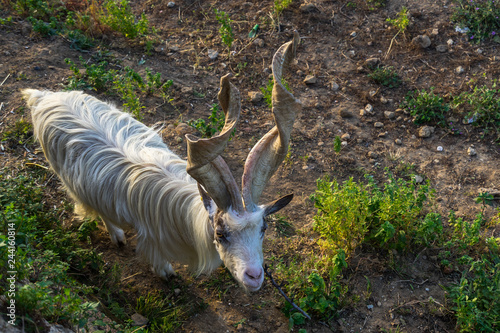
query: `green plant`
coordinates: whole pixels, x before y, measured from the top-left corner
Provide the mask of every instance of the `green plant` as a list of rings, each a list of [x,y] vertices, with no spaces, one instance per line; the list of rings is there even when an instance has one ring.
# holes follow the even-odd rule
[[[12,126],[8,127],[4,132],[1,141],[6,141],[12,143],[16,143],[21,145],[29,143],[33,143],[34,140],[33,135],[33,127],[31,123],[22,118],[15,122]]]
[[[104,9],[100,15],[100,19],[104,24],[108,26],[113,30],[122,33],[126,38],[133,39],[146,34],[150,31],[149,21],[143,12],[139,20],[136,20],[135,16],[132,12],[128,0],[106,0],[103,5]]]
[[[403,6],[395,19],[387,18],[386,21],[392,25],[397,29],[398,29],[398,33],[396,35],[400,33],[404,33],[406,30],[409,24],[408,9],[404,6]]]
[[[396,88],[401,84],[401,80],[399,76],[392,66],[387,67],[377,67],[372,73],[368,74],[368,77],[377,83],[390,88]]]
[[[272,108],[272,92],[274,85],[274,79],[270,78],[268,81],[267,85],[264,87],[260,87],[261,92],[263,93],[263,97],[265,102],[268,107]],[[289,91],[290,91],[289,85],[287,81],[283,78],[282,79],[282,83],[285,88]]]
[[[491,88],[487,86],[482,86],[476,85],[474,80],[469,81],[470,91],[463,92],[459,95],[454,97],[452,103],[453,108],[463,107],[462,113],[465,113],[464,122],[469,123],[475,126],[481,126],[487,131],[492,130],[497,133],[500,128],[500,89],[497,89],[497,78],[491,82]]]
[[[445,103],[443,98],[438,95],[434,95],[432,86],[429,93],[424,89],[409,92],[400,107],[408,111],[414,118],[415,124],[431,123],[435,122],[443,126],[446,126],[445,113],[449,111],[449,104]]]
[[[366,0],[366,2],[368,6],[369,10],[375,10],[378,8],[385,6],[386,2],[386,0]]]
[[[467,28],[468,34],[471,41],[475,42],[479,42],[484,39],[490,38],[497,42],[500,42],[500,19],[500,2],[493,0],[453,0],[458,5],[454,7],[454,11],[452,15],[451,20],[459,24],[463,28]]]
[[[214,9],[217,21],[221,24],[219,28],[219,33],[224,44],[227,46],[228,50],[228,54],[230,55],[230,49],[234,40],[234,33],[233,33],[231,25],[232,21],[227,14],[223,11],[219,11],[218,9]]]
[[[174,332],[179,328],[182,323],[181,318],[184,316],[182,307],[176,306],[174,301],[171,296],[161,292],[149,292],[147,295],[139,297],[136,301],[136,305],[135,310],[150,320],[148,325],[153,332]]]
[[[274,0],[274,8],[273,12],[272,17],[278,30],[280,29],[280,18],[283,11],[290,6],[293,0]]]
[[[274,229],[276,233],[279,237],[288,237],[294,233],[294,229],[293,225],[289,222],[287,221],[286,217],[278,214],[270,218],[268,222]]]
[[[208,118],[209,121],[207,123],[204,119],[192,120],[188,121],[188,125],[192,127],[200,132],[203,138],[208,138],[212,137],[215,133],[219,132],[223,129],[225,122],[225,116],[223,112],[219,110],[219,106],[214,103],[210,109],[211,110],[211,114]],[[234,129],[230,137],[232,138],[235,133]]]
[[[334,141],[334,150],[336,154],[340,153],[342,147],[342,143],[340,138],[339,136],[335,136]]]

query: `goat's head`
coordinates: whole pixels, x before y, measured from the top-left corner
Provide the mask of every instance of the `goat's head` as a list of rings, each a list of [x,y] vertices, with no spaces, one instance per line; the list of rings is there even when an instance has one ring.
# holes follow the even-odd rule
[[[216,248],[223,262],[243,288],[248,291],[256,291],[260,288],[264,278],[263,265],[262,242],[267,225],[266,216],[277,212],[292,200],[293,194],[287,195],[271,203],[264,205],[258,205],[259,199],[268,181],[275,172],[287,154],[290,135],[296,115],[300,109],[300,104],[282,84],[282,71],[294,58],[299,39],[298,33],[295,32],[293,40],[281,46],[275,54],[272,63],[274,83],[272,97],[273,113],[276,124],[252,149],[246,160],[242,180],[242,189],[241,193],[231,172],[221,155],[239,118],[240,110],[240,99],[239,92],[229,81],[229,74],[221,78],[221,88],[218,95],[221,106],[225,114],[225,124],[219,135],[209,139],[200,139],[191,135],[186,135],[188,146],[188,173],[198,181],[200,193],[210,218]]]

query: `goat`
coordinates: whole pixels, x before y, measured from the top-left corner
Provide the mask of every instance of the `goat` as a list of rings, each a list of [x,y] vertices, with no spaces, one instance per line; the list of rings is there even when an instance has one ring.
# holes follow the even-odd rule
[[[146,258],[157,274],[165,278],[176,273],[169,262],[176,261],[188,265],[195,274],[209,273],[223,262],[240,285],[248,292],[260,290],[264,277],[262,245],[266,224],[265,217],[283,208],[292,200],[293,194],[287,195],[269,204],[257,205],[266,184],[287,155],[290,133],[301,104],[281,85],[282,70],[294,57],[300,36],[295,32],[293,40],[282,45],[273,57],[273,112],[276,124],[251,150],[245,163],[241,193],[226,163],[221,155],[239,118],[240,110],[240,93],[229,81],[230,74],[222,77],[218,97],[225,116],[225,124],[219,135],[208,139],[200,139],[191,134],[186,135],[188,158],[186,162],[169,150],[155,130],[151,129],[114,107],[82,92],[53,92],[27,89],[22,92],[31,111],[35,135],[41,145],[52,170],[58,175],[69,195],[75,202],[75,212],[80,215],[97,215],[101,217],[113,243],[120,245],[127,243],[123,229],[134,228],[137,233],[137,252]]]

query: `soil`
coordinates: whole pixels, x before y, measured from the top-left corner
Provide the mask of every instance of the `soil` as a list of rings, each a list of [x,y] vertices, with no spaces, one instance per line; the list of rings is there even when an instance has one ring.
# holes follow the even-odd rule
[[[13,25],[0,26],[0,132],[4,132],[22,117],[31,118],[19,91],[25,88],[59,90],[72,73],[64,59],[79,63],[78,57],[88,58],[99,49],[109,49],[112,55],[141,73],[148,67],[174,82],[172,103],[165,103],[158,97],[145,96],[141,100],[145,108],[144,124],[166,126],[162,132],[165,142],[180,156],[186,157],[186,145],[175,129],[179,123],[208,116],[210,106],[215,103],[220,76],[233,72],[232,81],[242,94],[242,109],[239,127],[224,156],[238,180],[250,147],[273,126],[271,112],[263,101],[252,103],[247,94],[267,85],[272,57],[279,46],[292,38],[293,30],[297,30],[302,38],[297,54],[297,63],[293,65],[287,79],[294,96],[302,101],[303,107],[292,132],[291,156],[270,181],[262,200],[272,200],[280,194],[295,193],[294,201],[282,212],[296,229],[310,230],[315,210],[309,198],[316,188],[316,179],[328,175],[342,181],[352,177],[359,181],[367,172],[382,180],[385,167],[398,171],[401,165],[409,166],[435,189],[440,212],[445,216],[451,208],[460,216],[472,217],[481,209],[474,200],[481,188],[500,189],[500,148],[497,134],[461,122],[462,117],[451,112],[448,120],[456,117],[459,136],[437,126],[429,138],[419,138],[419,129],[409,115],[397,109],[409,90],[433,88],[435,93],[449,97],[466,90],[470,78],[489,80],[500,77],[500,45],[492,42],[470,44],[467,36],[458,32],[450,21],[453,5],[452,1],[430,0],[412,1],[390,0],[381,9],[369,10],[365,1],[315,1],[311,12],[301,11],[302,1],[295,1],[282,13],[279,32],[269,22],[274,2],[214,1],[177,0],[171,9],[164,0],[131,1],[135,13],[144,12],[162,40],[148,56],[144,51],[144,46],[109,32],[96,36],[101,45],[88,52],[76,51],[62,36],[40,37],[23,19],[15,19]],[[345,282],[351,295],[358,300],[342,310],[330,329],[315,321],[306,325],[308,331],[374,332],[396,330],[407,332],[453,332],[456,324],[442,287],[460,277],[459,271],[443,271],[436,258],[437,250],[428,249],[421,253],[399,259],[401,270],[390,269],[388,254],[365,251],[351,258]],[[221,267],[210,277],[193,278],[182,266],[175,266],[180,276],[173,279],[184,294],[206,307],[186,319],[181,329],[188,332],[288,332],[288,320],[280,310],[284,301],[267,279],[261,291],[246,295]],[[93,239],[108,264],[121,264],[124,293],[134,296],[156,289],[171,292],[171,286],[150,272],[149,266],[134,255],[134,231],[127,232],[129,244],[120,250],[112,245],[105,231],[101,230]],[[1,148],[0,164],[14,170],[37,167],[26,163],[47,164],[37,144],[27,145],[4,141]],[[384,66],[392,66],[404,81],[398,88],[387,88],[370,81],[365,60],[377,56]],[[230,58],[219,34],[213,8],[225,11],[232,18],[235,37]],[[391,42],[396,32],[385,20],[389,17],[394,18],[404,5],[411,11],[411,23],[406,31]],[[266,236],[264,251],[267,259],[281,255],[280,238],[272,229]],[[411,44],[412,37],[427,34],[433,43],[424,49]],[[350,135],[339,154],[334,153],[334,138],[346,133]],[[247,35],[257,22],[261,25],[258,37],[263,44],[256,43]],[[118,97],[87,91],[102,99],[122,105]],[[55,176],[47,190],[63,195]],[[360,112],[368,103],[374,107],[373,115],[360,116]],[[317,82],[309,85],[303,82],[307,75],[315,75]],[[219,55],[214,61],[208,57],[208,49],[218,50]],[[383,111],[396,111],[396,117],[388,120]],[[436,51],[436,45],[447,45],[446,52]],[[496,212],[493,207],[485,210],[489,218]],[[474,157],[467,154],[470,146],[478,153]],[[210,287],[214,278],[219,280],[219,288]],[[460,65],[465,71],[459,74],[454,71]],[[375,128],[375,122],[382,122],[383,128]],[[492,233],[499,237],[498,228]]]

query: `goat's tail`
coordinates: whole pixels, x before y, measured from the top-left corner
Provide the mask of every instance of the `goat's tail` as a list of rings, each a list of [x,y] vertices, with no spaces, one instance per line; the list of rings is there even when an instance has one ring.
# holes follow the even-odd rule
[[[22,94],[27,104],[30,108],[34,106],[39,102],[41,98],[52,93],[53,92],[47,91],[42,91],[34,89],[24,89],[23,91],[22,89]]]

